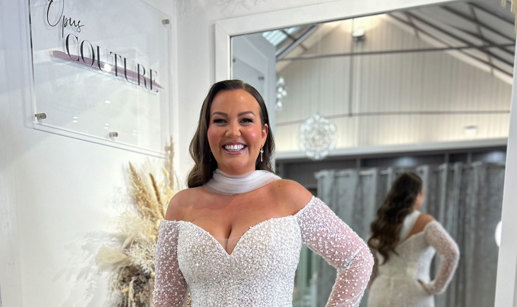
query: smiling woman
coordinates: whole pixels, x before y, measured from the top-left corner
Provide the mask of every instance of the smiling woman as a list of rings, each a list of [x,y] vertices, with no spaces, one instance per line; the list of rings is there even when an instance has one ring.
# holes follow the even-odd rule
[[[262,122],[260,116],[260,111],[259,106],[253,96],[244,90],[238,89],[239,90],[223,91],[218,93],[215,97],[211,107],[210,118],[210,122],[207,134],[211,151],[214,156],[216,161],[220,161],[218,164],[220,170],[228,174],[237,174],[243,171],[247,173],[254,171],[257,158],[267,138],[268,132],[268,124]]]
[[[337,278],[327,306],[358,306],[369,279],[373,264],[373,259],[364,241],[320,200],[295,181],[283,180],[271,172],[270,159],[274,143],[266,107],[260,94],[251,86],[239,80],[220,81],[212,86],[203,104],[197,131],[192,141],[190,151],[196,163],[189,177],[189,188],[176,194],[169,204],[165,220],[161,224],[156,254],[156,273],[154,299],[155,306],[184,306],[189,289],[192,306],[292,306],[294,280],[302,243],[319,254],[337,270]]]
[[[266,106],[262,97],[254,87],[239,80],[228,80],[230,81],[219,82],[213,85],[203,103],[197,129],[190,145],[190,153],[195,162],[195,166],[190,173],[188,179],[188,187],[196,187],[205,184],[212,176],[212,174],[217,167],[217,160],[214,154],[222,149],[219,145],[215,145],[209,139],[211,134],[215,136],[216,131],[224,131],[215,127],[228,127],[228,116],[232,114],[225,113],[234,108],[240,109],[233,115],[236,120],[243,122],[238,124],[243,127],[249,127],[245,129],[248,133],[250,127],[258,127],[259,124],[266,133],[265,140],[262,140],[260,149],[261,159],[256,159],[257,156],[252,160],[257,170],[263,170],[272,171],[270,159],[275,146],[273,134],[270,131],[269,117],[267,111]],[[243,102],[248,104],[246,105],[235,102]],[[230,154],[229,149],[224,152]],[[254,123],[248,123],[251,119]],[[224,141],[229,142],[228,137]],[[212,146],[216,146],[215,150]]]

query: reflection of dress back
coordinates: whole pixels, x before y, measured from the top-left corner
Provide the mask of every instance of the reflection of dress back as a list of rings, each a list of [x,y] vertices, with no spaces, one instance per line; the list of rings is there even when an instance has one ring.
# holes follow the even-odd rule
[[[419,306],[423,307],[434,306],[433,296],[429,295],[418,282],[419,279],[425,282],[429,282],[430,278],[430,267],[432,259],[436,251],[427,241],[424,235],[425,231],[413,235],[408,238],[408,234],[414,226],[421,212],[415,211],[407,216],[404,220],[400,235],[400,242],[395,249],[396,253],[391,253],[387,262],[385,263],[382,255],[377,252],[377,259],[379,259],[378,274],[371,287],[369,293],[368,306],[382,307],[383,306],[410,306],[412,307]]]
[[[401,278],[420,279],[424,281],[429,281],[429,272],[432,259],[435,253],[435,249],[429,245],[423,236],[424,232],[417,233],[408,238],[407,237],[409,233],[414,226],[421,212],[415,211],[405,218],[400,235],[401,241],[395,249],[396,253],[392,253],[389,259],[385,264],[379,265],[378,276],[386,275],[391,278]],[[379,259],[382,259],[382,255],[378,254]]]

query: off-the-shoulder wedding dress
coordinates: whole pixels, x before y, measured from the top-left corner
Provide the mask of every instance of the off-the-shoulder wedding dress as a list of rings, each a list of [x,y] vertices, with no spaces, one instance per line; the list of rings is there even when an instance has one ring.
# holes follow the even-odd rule
[[[209,233],[195,224],[184,221],[163,221],[160,228],[156,258],[156,276],[154,296],[155,306],[184,306],[188,292],[190,292],[191,304],[196,307],[225,306],[255,306],[259,307],[292,306],[294,279],[302,244],[306,245],[337,269],[337,278],[326,306],[358,306],[370,277],[373,261],[370,251],[364,242],[318,198],[313,197],[307,205],[295,215],[269,219],[251,227],[240,239],[231,253],[227,252],[219,242]]]
[[[455,271],[459,257],[458,247],[454,241],[437,221],[433,221],[427,224],[422,232],[407,237],[411,229],[414,225],[421,212],[415,211],[405,218],[400,234],[401,242],[395,249],[396,253],[391,253],[387,262],[383,264],[383,257],[378,252],[376,255],[379,263],[376,267],[377,274],[370,288],[368,298],[368,307],[434,307],[434,295],[441,293],[445,290]],[[436,252],[441,256],[441,264],[434,279],[430,281],[430,272],[431,262]]]

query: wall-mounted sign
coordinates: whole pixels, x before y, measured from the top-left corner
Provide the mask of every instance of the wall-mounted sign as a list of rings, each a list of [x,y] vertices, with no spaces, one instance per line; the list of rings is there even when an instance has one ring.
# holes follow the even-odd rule
[[[35,128],[111,145],[161,153],[163,143],[169,133],[169,50],[170,28],[169,17],[141,0],[116,0],[104,1],[82,0],[30,0],[30,14],[33,69],[33,105],[35,117]]]

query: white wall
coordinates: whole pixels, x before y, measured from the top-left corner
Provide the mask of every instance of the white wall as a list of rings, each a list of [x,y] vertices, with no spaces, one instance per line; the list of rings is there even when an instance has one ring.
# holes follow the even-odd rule
[[[336,148],[424,143],[497,138],[507,138],[510,114],[497,111],[509,111],[512,84],[494,75],[479,65],[475,66],[448,52],[416,52],[398,54],[320,58],[308,60],[289,61],[279,73],[285,78],[288,95],[284,99],[284,109],[277,113],[277,125],[276,136],[279,144],[277,151],[299,151],[298,137],[300,125],[310,116],[318,112],[336,125]],[[311,38],[319,41],[299,56],[303,56],[404,49],[421,49],[435,47],[390,20],[387,14],[354,19],[355,25],[359,24],[367,31],[363,42],[354,42],[351,35],[352,24],[350,20],[341,22],[330,32],[320,37],[320,30],[316,31]],[[465,135],[464,128],[472,125],[477,126],[477,133],[474,137]],[[402,112],[426,112],[430,111],[450,114],[396,114]],[[494,113],[468,114],[472,112],[493,111]],[[392,115],[372,115],[379,113],[391,113]]]
[[[178,44],[177,48],[178,56],[178,70],[177,74],[178,92],[177,114],[182,116],[173,116],[173,122],[177,124],[178,135],[176,139],[176,148],[179,164],[176,170],[181,181],[185,184],[187,175],[193,164],[188,151],[189,145],[196,128],[195,124],[197,123],[202,102],[212,82],[213,68],[213,61],[210,51],[210,47],[213,40],[212,29],[206,13],[203,7],[199,5],[197,1],[184,0],[179,2],[177,20],[178,32]]]
[[[31,118],[30,110],[27,103],[30,99],[30,73],[27,1],[8,0],[0,2],[0,216],[0,280],[2,305],[15,307],[36,306],[108,306],[108,287],[106,275],[97,272],[94,259],[96,252],[106,238],[106,233],[113,230],[119,213],[127,207],[125,174],[127,162],[141,163],[148,158],[144,155],[36,130],[27,125]],[[150,2],[169,15],[175,15],[171,1],[159,0]],[[171,56],[174,63],[176,55],[173,49]],[[150,159],[160,165],[159,159]],[[176,37],[176,33],[171,33],[172,39]],[[170,70],[175,71],[174,64]]]

